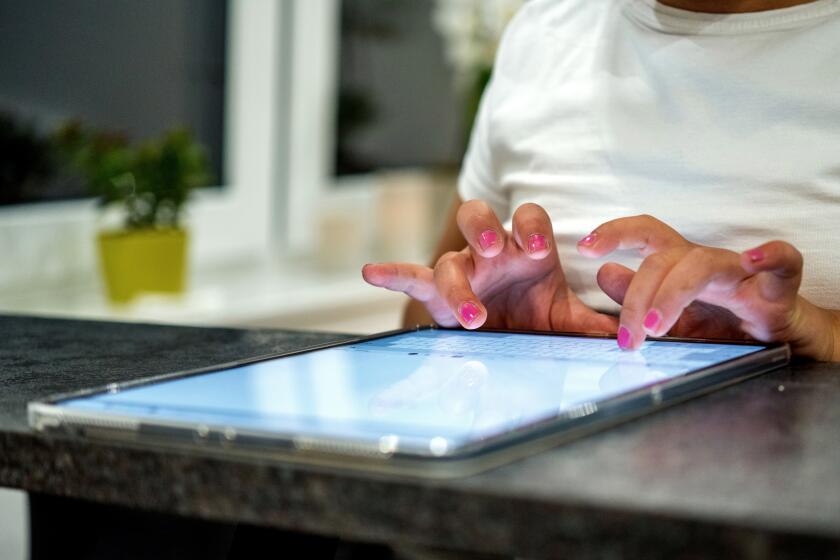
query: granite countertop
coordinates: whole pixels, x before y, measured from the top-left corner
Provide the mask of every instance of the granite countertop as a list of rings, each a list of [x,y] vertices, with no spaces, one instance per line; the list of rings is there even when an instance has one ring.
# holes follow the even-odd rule
[[[344,338],[348,335],[252,330],[197,328],[0,316],[0,486],[217,520],[239,521],[363,540],[532,557],[550,557],[561,554],[585,558],[628,556],[670,556],[697,549],[710,556],[798,557],[805,553],[840,555],[840,365],[800,363],[495,470],[467,478],[433,481],[157,449],[48,437],[32,432],[26,421],[26,402],[62,392],[298,348]]]

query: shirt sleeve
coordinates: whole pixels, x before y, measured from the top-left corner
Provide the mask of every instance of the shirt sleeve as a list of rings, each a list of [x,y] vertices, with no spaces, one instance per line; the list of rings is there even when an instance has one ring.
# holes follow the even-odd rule
[[[499,122],[494,117],[498,112],[500,102],[505,99],[511,87],[516,87],[516,83],[508,78],[509,66],[518,64],[517,60],[523,56],[522,47],[527,44],[527,38],[533,34],[533,26],[539,22],[540,13],[531,2],[525,2],[507,26],[500,41],[494,65],[493,74],[482,96],[458,181],[458,194],[463,201],[478,199],[485,201],[492,208],[503,223],[510,218],[512,213],[510,192],[501,181],[503,167],[499,149],[493,148],[502,144],[498,141],[506,131],[498,129],[494,122]]]
[[[458,181],[458,193],[462,201],[477,199],[485,201],[494,211],[502,223],[506,220],[510,211],[509,197],[502,191],[497,175],[494,170],[494,162],[491,133],[491,119],[493,100],[493,80],[491,79],[482,97],[479,107]]]

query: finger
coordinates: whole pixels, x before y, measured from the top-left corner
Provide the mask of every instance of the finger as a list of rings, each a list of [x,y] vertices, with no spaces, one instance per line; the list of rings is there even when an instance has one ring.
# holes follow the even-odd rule
[[[433,271],[430,267],[406,263],[384,263],[380,264],[367,264],[362,269],[362,274],[365,281],[374,286],[385,288],[389,290],[402,292],[414,299],[424,302],[431,300],[436,295]]]
[[[741,266],[740,256],[732,251],[703,247],[698,247],[688,252],[670,271],[660,286],[651,303],[651,308],[648,313],[655,312],[659,318],[659,324],[647,330],[653,335],[660,336],[668,332],[678,320],[684,309],[697,299],[706,288],[724,289],[734,286],[748,276]]]
[[[763,296],[770,300],[777,300],[787,294],[797,293],[802,280],[803,260],[802,254],[792,245],[783,241],[771,241],[741,254],[741,264],[744,270],[752,275],[761,272],[767,272],[767,275],[762,275],[759,285]]]
[[[600,288],[614,301],[620,305],[623,303],[625,294],[634,274],[634,270],[617,263],[612,262],[602,265],[596,276],[596,280]]]
[[[625,349],[636,349],[643,343],[647,333],[652,334],[661,321],[658,310],[651,305],[654,298],[667,275],[686,253],[683,249],[672,249],[651,254],[642,262],[632,279],[625,294],[620,315],[620,324],[617,335],[618,345]]]
[[[469,280],[469,273],[472,267],[470,257],[463,252],[451,252],[442,256],[436,265],[434,271],[434,279],[437,292],[444,300],[453,314],[465,329],[478,329],[486,320],[487,314],[479,299],[472,290]]]
[[[688,243],[678,232],[660,220],[647,215],[640,215],[612,220],[602,224],[578,242],[577,248],[582,255],[594,258],[603,256],[617,250],[638,249],[643,256],[647,256],[655,252],[668,249]]]
[[[520,248],[530,259],[540,260],[552,254],[557,255],[553,247],[553,230],[550,218],[546,212],[541,206],[531,203],[527,203],[518,207],[513,215],[513,237]]]
[[[505,240],[507,235],[498,218],[491,208],[484,202],[480,200],[471,200],[464,203],[459,207],[456,218],[459,229],[469,244],[478,255],[488,258],[498,255],[504,247]]]

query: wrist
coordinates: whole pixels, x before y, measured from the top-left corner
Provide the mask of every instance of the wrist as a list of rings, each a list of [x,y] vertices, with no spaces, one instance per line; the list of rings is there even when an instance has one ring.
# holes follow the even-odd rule
[[[795,314],[794,327],[788,340],[795,355],[811,358],[820,361],[840,361],[840,312],[819,307],[799,296]]]
[[[826,310],[830,317],[830,323],[832,327],[832,335],[831,352],[829,361],[836,362],[840,362],[840,311],[836,310]]]

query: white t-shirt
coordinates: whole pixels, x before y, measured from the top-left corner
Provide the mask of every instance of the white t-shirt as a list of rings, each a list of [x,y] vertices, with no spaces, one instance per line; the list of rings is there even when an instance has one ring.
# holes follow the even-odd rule
[[[536,0],[526,3],[508,27],[497,58],[493,79],[484,96],[458,185],[461,199],[486,199],[509,228],[511,211],[526,201],[545,206],[552,218],[561,258],[572,288],[589,304],[604,310],[618,307],[598,289],[594,275],[603,262],[584,259],[575,251],[576,241],[601,223],[618,217],[648,213],[666,222],[694,242],[741,251],[773,239],[791,241],[805,256],[802,294],[818,305],[840,309],[840,0],[822,0],[790,8],[749,14],[724,15],[702,14],[670,8],[650,0]],[[613,259],[635,268],[640,260],[636,254]]]

